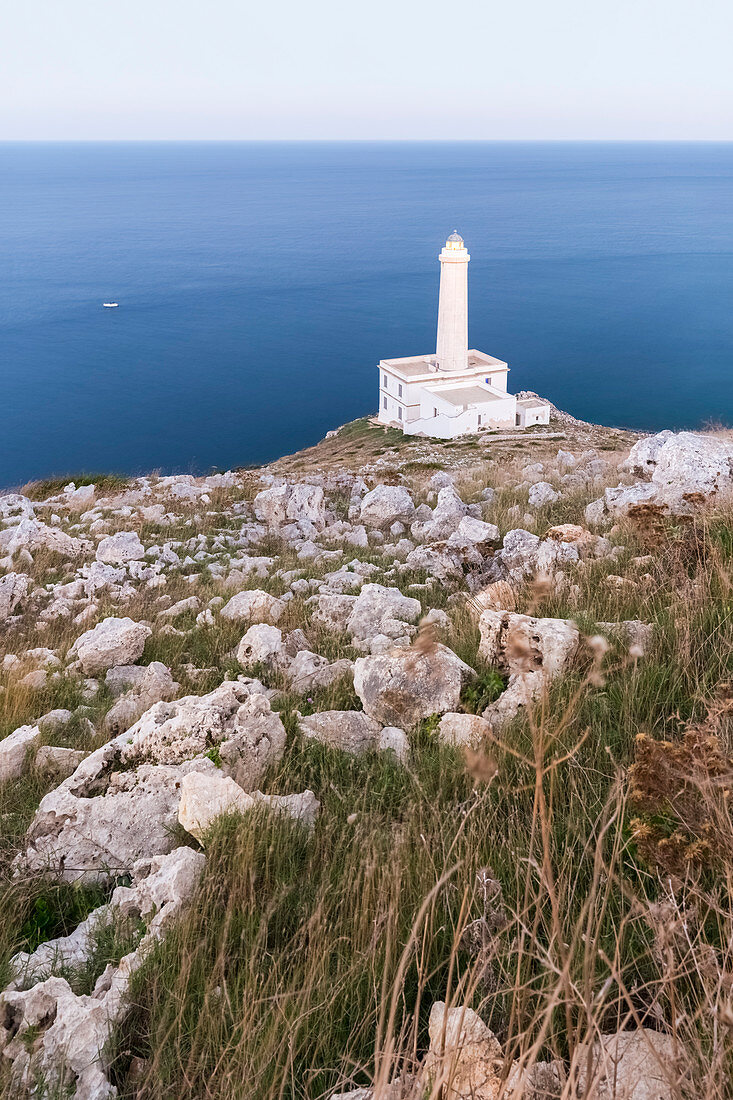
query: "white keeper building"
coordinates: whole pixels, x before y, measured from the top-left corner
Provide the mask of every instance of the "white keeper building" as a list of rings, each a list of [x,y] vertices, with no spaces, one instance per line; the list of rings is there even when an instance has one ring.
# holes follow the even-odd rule
[[[448,239],[439,257],[441,269],[436,353],[379,361],[379,421],[401,428],[406,434],[445,438],[477,433],[483,429],[514,428],[549,423],[550,405],[535,398],[519,399],[507,392],[508,363],[468,347],[468,299],[467,276],[470,257],[459,234],[455,231]]]

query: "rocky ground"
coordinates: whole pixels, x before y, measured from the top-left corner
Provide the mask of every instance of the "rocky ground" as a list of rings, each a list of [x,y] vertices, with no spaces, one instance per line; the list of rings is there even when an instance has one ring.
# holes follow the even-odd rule
[[[4,1096],[328,1097],[475,1100],[588,1097],[651,1100],[731,1096],[733,827],[729,816],[733,443],[725,433],[634,435],[555,415],[549,428],[445,442],[409,438],[366,420],[344,426],[315,447],[261,469],[218,474],[35,484],[0,496],[0,830],[2,835],[0,1077]]]

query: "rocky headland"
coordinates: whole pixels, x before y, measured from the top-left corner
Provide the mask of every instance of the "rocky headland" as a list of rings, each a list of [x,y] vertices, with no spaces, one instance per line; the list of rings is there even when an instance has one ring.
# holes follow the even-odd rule
[[[366,420],[343,426],[315,447],[262,468],[224,473],[34,484],[0,495],[0,833],[2,837],[0,1079],[3,1096],[335,1098],[358,1100],[682,1099],[730,1097],[733,1002],[732,638],[733,438],[725,431],[638,434],[583,423],[556,410],[549,427],[442,442],[406,437]]]

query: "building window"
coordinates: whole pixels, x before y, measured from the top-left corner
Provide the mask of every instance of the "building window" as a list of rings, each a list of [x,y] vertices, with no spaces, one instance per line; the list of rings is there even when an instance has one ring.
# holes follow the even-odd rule
[[[386,411],[387,407],[387,398],[385,395],[383,398],[383,407]]]
[[[401,420],[403,419],[403,412],[402,407],[398,407],[398,419]]]
[[[382,378],[383,387],[386,389],[388,388],[388,379],[386,375],[383,375]]]
[[[398,396],[402,398],[403,390],[402,384],[398,384]]]
[[[521,426],[521,415],[520,413],[516,413],[515,420],[515,425],[517,426]]]
[[[433,412],[433,416],[436,417],[438,416],[438,409],[436,408],[434,408]]]
[[[478,416],[478,426],[480,427],[482,423],[482,417],[480,413]]]

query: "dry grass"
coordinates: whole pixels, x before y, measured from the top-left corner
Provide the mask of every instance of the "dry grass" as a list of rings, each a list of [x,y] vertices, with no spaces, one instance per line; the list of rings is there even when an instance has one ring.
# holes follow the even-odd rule
[[[474,1007],[496,1032],[505,1054],[504,1075],[512,1065],[558,1058],[567,1072],[561,1100],[579,1098],[578,1051],[601,1033],[643,1025],[670,1034],[680,1057],[668,1068],[672,1100],[730,1100],[733,1040],[733,824],[728,803],[733,738],[726,685],[733,679],[733,515],[722,511],[682,526],[646,521],[621,525],[613,538],[625,548],[618,559],[588,563],[572,574],[578,591],[531,588],[517,594],[519,611],[575,618],[588,636],[603,622],[637,618],[654,624],[654,645],[641,661],[613,642],[602,667],[591,658],[481,752],[466,755],[438,744],[431,719],[410,732],[411,761],[403,768],[383,753],[356,759],[301,739],[292,714],[305,700],[284,691],[277,703],[289,732],[285,758],[263,786],[270,794],[314,789],[323,809],[312,834],[283,819],[258,814],[219,821],[208,841],[205,877],[188,912],[135,978],[132,1012],[115,1034],[113,1072],[121,1098],[153,1100],[318,1100],[349,1086],[375,1084],[377,1100],[390,1079],[415,1072],[426,1052],[428,1011],[435,1000]],[[119,612],[157,623],[143,660],[161,659],[171,666],[184,691],[205,691],[234,669],[231,653],[245,627],[197,626],[192,616],[177,623],[187,634],[165,635],[157,622],[161,591],[150,588],[122,607],[103,602],[98,617]],[[523,524],[527,490],[515,490],[519,470],[536,455],[506,448],[498,465],[480,458],[461,475],[460,490],[471,500],[489,483],[499,490],[491,519],[504,530]],[[6,679],[0,699],[3,733],[55,707],[80,704],[80,681],[63,677],[38,695]],[[231,519],[221,509],[247,497],[251,487],[204,505],[175,504],[176,527],[139,526],[146,539],[212,537]],[[15,881],[0,897],[0,952],[3,958],[27,943],[29,920],[50,884]],[[47,783],[34,771],[0,792],[5,871]],[[282,628],[303,626],[313,648],[332,658],[352,654],[347,639],[315,627],[302,598],[290,602]],[[34,644],[65,650],[80,630],[66,621],[38,631],[30,615],[3,644],[12,652]],[[464,659],[475,663],[478,637],[474,614],[463,604],[450,607],[452,634],[446,640]],[[592,488],[532,514],[537,534],[558,521],[580,522]],[[168,603],[194,593],[203,601],[228,592],[206,569],[193,587],[181,571],[168,576]],[[68,565],[38,556],[32,570],[39,581],[64,579]],[[315,710],[355,704],[342,683],[313,700]],[[187,680],[186,664],[214,668],[210,684]],[[403,475],[422,493],[433,470],[412,468]],[[103,694],[89,712],[99,738],[108,701]],[[334,443],[334,461],[347,461],[356,439]],[[251,579],[247,584],[279,593],[283,582]],[[397,459],[426,462],[424,443]],[[110,530],[131,528],[129,518],[109,516]],[[619,589],[605,579],[617,573],[634,582]],[[425,604],[449,604],[442,587]],[[378,551],[346,555],[382,563]],[[652,552],[652,562],[637,566],[633,560]],[[425,1094],[439,1100],[440,1083]],[[285,556],[282,567],[303,566]]]

